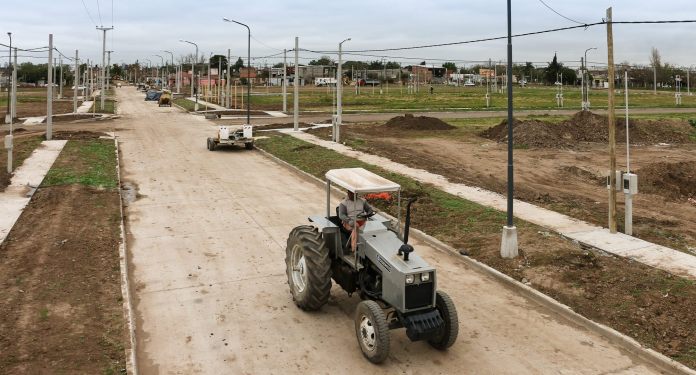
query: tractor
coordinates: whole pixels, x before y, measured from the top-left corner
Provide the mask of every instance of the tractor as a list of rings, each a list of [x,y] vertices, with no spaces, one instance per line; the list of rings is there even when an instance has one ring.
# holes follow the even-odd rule
[[[389,354],[390,329],[405,328],[407,337],[412,341],[425,340],[436,349],[445,350],[455,343],[458,333],[458,318],[454,302],[445,292],[438,290],[436,270],[414,252],[413,246],[408,244],[412,199],[408,200],[404,228],[401,232],[401,186],[362,168],[330,169],[326,174],[326,215],[308,216],[310,224],[295,227],[289,234],[286,251],[286,272],[291,295],[296,305],[306,311],[318,310],[328,301],[333,280],[350,295],[357,292],[361,299],[356,308],[354,323],[358,344],[365,358],[375,364],[383,362]],[[358,231],[357,249],[352,252],[350,234],[342,225],[337,207],[333,215],[331,204],[332,183],[358,196],[380,193],[396,194],[399,214],[395,226],[392,220],[377,213],[360,217],[365,223]]]
[[[243,146],[248,150],[252,150],[254,147],[254,142],[252,130],[252,126],[244,124],[241,129],[232,130],[227,126],[219,126],[218,129],[217,136],[207,138],[207,148],[209,151],[213,151],[220,145],[228,145]]]

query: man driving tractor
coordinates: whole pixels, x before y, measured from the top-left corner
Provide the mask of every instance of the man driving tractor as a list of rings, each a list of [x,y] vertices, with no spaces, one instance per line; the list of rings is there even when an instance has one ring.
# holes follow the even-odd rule
[[[364,225],[367,217],[373,214],[374,212],[373,208],[363,199],[355,196],[354,192],[348,191],[347,196],[339,205],[338,215],[342,222],[343,226],[346,230],[351,232],[351,251],[356,252],[358,233],[358,229]]]

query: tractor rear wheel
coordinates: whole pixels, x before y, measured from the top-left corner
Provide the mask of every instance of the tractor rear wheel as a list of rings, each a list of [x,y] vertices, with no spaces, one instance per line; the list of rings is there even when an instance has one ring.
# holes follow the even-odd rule
[[[251,150],[255,147],[254,146],[253,142],[249,142],[251,143],[245,143],[245,149],[250,150]]]
[[[287,241],[286,256],[286,270],[290,291],[297,306],[304,310],[318,310],[328,301],[331,287],[331,260],[329,256],[329,250],[317,229],[312,226],[304,225],[293,228]]]
[[[444,321],[444,325],[433,337],[428,340],[429,344],[435,348],[440,350],[444,350],[452,346],[456,340],[458,335],[458,317],[455,305],[450,297],[445,292],[437,291],[436,294],[436,307]]]
[[[383,362],[389,354],[390,340],[388,324],[383,310],[377,302],[370,300],[364,300],[359,303],[356,310],[355,321],[355,329],[359,345],[364,356],[371,362],[377,364]]]

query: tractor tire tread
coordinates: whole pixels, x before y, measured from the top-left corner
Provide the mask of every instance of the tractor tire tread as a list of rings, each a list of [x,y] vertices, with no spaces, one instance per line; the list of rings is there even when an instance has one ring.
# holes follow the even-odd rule
[[[389,326],[384,312],[379,304],[372,300],[364,300],[359,303],[356,310],[355,323],[356,327],[356,335],[359,341],[360,340],[359,323],[361,312],[364,308],[371,314],[373,318],[372,320],[376,330],[378,346],[377,346],[373,355],[368,355],[362,348],[362,343],[358,343],[365,358],[375,364],[381,363],[388,357],[390,350],[390,337]]]
[[[439,350],[445,350],[452,346],[457,339],[459,327],[458,318],[455,304],[449,295],[442,291],[436,291],[436,305],[441,314],[445,324],[444,331],[440,337],[432,338],[428,341],[430,345]]]
[[[288,239],[286,253],[286,270],[289,284],[292,283],[291,268],[290,269],[292,246],[295,241],[299,242],[303,248],[308,275],[307,288],[304,299],[298,299],[291,285],[291,292],[297,306],[304,310],[311,311],[317,310],[327,303],[330,295],[331,285],[331,262],[328,249],[321,235],[315,227],[308,225],[302,225],[294,228],[291,232]]]

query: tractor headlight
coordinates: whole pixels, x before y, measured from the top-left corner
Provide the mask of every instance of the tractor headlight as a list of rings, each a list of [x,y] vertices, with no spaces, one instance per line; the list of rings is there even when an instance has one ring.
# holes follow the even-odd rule
[[[406,275],[405,280],[406,284],[413,284],[414,280],[415,280],[415,276],[412,274],[408,275]]]
[[[421,282],[426,282],[430,281],[430,274],[429,272],[425,272],[420,275]]]

